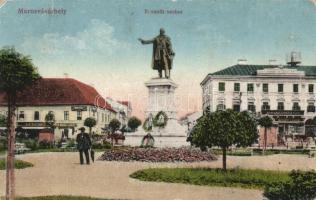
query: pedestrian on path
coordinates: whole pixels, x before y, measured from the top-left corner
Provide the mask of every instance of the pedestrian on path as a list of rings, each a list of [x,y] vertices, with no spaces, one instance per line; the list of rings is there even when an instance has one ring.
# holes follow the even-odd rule
[[[77,143],[77,149],[79,150],[80,158],[80,163],[81,165],[84,164],[83,156],[83,152],[85,154],[86,162],[86,164],[90,164],[89,154],[89,150],[91,147],[91,140],[89,134],[84,132],[86,128],[82,127],[78,130],[82,131],[77,135],[76,141]]]

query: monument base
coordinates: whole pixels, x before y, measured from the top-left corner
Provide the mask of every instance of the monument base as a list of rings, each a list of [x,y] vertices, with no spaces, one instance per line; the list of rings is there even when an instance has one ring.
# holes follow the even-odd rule
[[[188,146],[190,143],[186,142],[187,136],[186,127],[180,124],[177,119],[177,113],[175,103],[175,96],[174,94],[177,87],[176,83],[173,80],[164,78],[153,78],[145,83],[145,84],[148,89],[149,96],[148,99],[148,105],[145,111],[145,118],[149,118],[151,116],[154,118],[157,114],[162,111],[166,114],[168,119],[164,128],[153,127],[150,133],[155,139],[154,147],[173,147]],[[142,129],[134,133],[127,134],[126,139],[124,143],[127,145],[136,146],[140,145],[143,137],[148,134]]]

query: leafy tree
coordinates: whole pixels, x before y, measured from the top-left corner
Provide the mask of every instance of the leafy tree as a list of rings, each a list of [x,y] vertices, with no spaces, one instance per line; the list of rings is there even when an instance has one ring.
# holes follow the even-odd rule
[[[10,199],[10,200],[15,198],[15,191],[14,168],[14,149],[15,139],[16,117],[15,113],[16,109],[16,100],[18,92],[22,91],[26,87],[31,85],[40,77],[29,56],[25,56],[18,52],[12,47],[7,47],[0,50],[0,90],[5,92],[7,100],[8,111],[8,115],[7,119],[8,123],[8,135],[7,133],[8,141],[8,151],[7,155],[6,194],[6,199]]]
[[[93,127],[97,124],[96,119],[92,117],[87,117],[89,118],[86,118],[84,122],[84,126],[90,127],[89,128],[89,134],[91,138],[91,133],[92,127]]]
[[[6,127],[7,125],[7,120],[5,116],[4,115],[0,115],[0,127]]]
[[[217,146],[221,148],[223,153],[223,169],[226,170],[226,156],[228,148],[233,145],[246,147],[252,144],[257,138],[256,123],[255,119],[247,112],[243,112],[239,113],[229,109],[223,111],[218,111],[211,113],[206,112],[197,122],[192,132],[192,144],[199,147],[204,150],[208,147]]]
[[[273,120],[268,116],[263,116],[265,117],[261,117],[258,121],[258,124],[262,127],[264,127],[264,145],[263,154],[265,150],[266,150],[267,144],[267,129],[272,127],[273,125]]]
[[[132,117],[128,120],[128,127],[131,128],[132,131],[135,131],[141,124],[142,123],[141,120],[134,116]]]
[[[115,134],[115,130],[116,131],[120,128],[121,124],[121,122],[117,119],[112,119],[109,124],[109,127],[111,131],[111,135],[110,136],[112,145],[114,144],[114,140],[113,142],[115,136],[114,132]]]
[[[114,132],[115,134],[115,131],[119,129],[121,125],[121,122],[117,119],[112,119],[109,124],[109,127],[113,135]]]
[[[314,171],[305,171],[307,172],[293,170],[289,175],[291,179],[290,181],[273,183],[266,186],[263,195],[270,200],[312,200],[316,198],[316,172]]]

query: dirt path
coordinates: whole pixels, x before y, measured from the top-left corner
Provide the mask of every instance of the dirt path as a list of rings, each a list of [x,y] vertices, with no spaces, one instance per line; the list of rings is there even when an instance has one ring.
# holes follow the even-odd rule
[[[235,188],[230,188],[198,186],[179,184],[144,182],[129,178],[129,174],[140,169],[152,167],[167,167],[204,166],[221,167],[221,160],[208,163],[180,164],[157,164],[134,162],[112,162],[98,161],[89,166],[85,165],[83,166],[79,165],[77,153],[38,153],[36,154],[29,154],[20,156],[21,159],[31,162],[35,165],[34,167],[16,171],[17,183],[17,194],[20,196],[31,196],[52,195],[61,194],[99,197],[119,199],[162,200],[240,200],[251,200],[262,199],[261,192],[257,190],[251,190]],[[254,168],[282,170],[301,169],[316,169],[316,159],[310,159],[305,156],[281,155],[273,155],[275,156],[257,157],[228,157],[228,166],[233,167]],[[0,196],[3,196],[5,191],[5,171],[0,171]]]

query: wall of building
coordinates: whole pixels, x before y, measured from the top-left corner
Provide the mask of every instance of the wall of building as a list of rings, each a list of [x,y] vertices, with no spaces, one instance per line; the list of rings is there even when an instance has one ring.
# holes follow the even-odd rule
[[[253,102],[256,107],[256,112],[261,112],[261,107],[263,102],[269,102],[270,108],[272,110],[277,110],[278,102],[284,102],[284,110],[292,110],[293,102],[298,102],[302,110],[307,110],[308,103],[315,103],[316,79],[289,78],[283,77],[279,77],[265,77],[267,78],[259,77],[223,77],[219,78],[213,77],[202,86],[203,90],[203,108],[209,107],[211,111],[216,111],[217,105],[221,102],[225,103],[226,109],[233,108],[234,103],[240,102],[240,110],[248,110],[248,102]],[[254,83],[254,92],[247,92],[247,83]],[[264,83],[269,84],[269,93],[263,93],[262,88]],[[218,91],[220,82],[225,82],[225,92]],[[240,92],[234,92],[234,83],[240,83]],[[283,84],[284,89],[283,93],[278,93],[278,84]],[[309,93],[308,90],[309,84],[314,84],[314,93]],[[298,84],[299,92],[294,94],[293,90],[293,84]],[[309,117],[313,117],[316,113],[312,112],[305,112],[305,116]]]
[[[81,106],[86,107],[86,110],[81,111],[82,115],[81,119],[78,118],[76,108],[77,110],[78,106],[71,107],[75,105],[63,105],[59,106],[57,105],[55,106],[27,106],[17,107],[16,113],[17,115],[17,121],[18,125],[20,124],[23,128],[32,129],[39,129],[45,127],[45,116],[49,113],[47,112],[53,111],[55,118],[55,123],[57,127],[55,130],[55,138],[61,138],[62,132],[65,128],[69,128],[71,133],[70,132],[69,137],[74,137],[79,132],[78,129],[83,126],[85,119],[89,117],[94,117],[97,121],[97,125],[91,129],[92,131],[98,134],[102,133],[102,128],[108,125],[111,120],[117,117],[115,113],[108,110],[102,108],[89,105],[80,105],[79,109]],[[7,107],[0,107],[0,114],[7,115]],[[39,113],[39,119],[35,121],[34,116],[36,111],[40,112]],[[69,115],[68,120],[65,116],[65,111],[68,111]],[[21,111],[24,112],[24,118],[20,118]],[[74,132],[70,129],[73,127]]]

